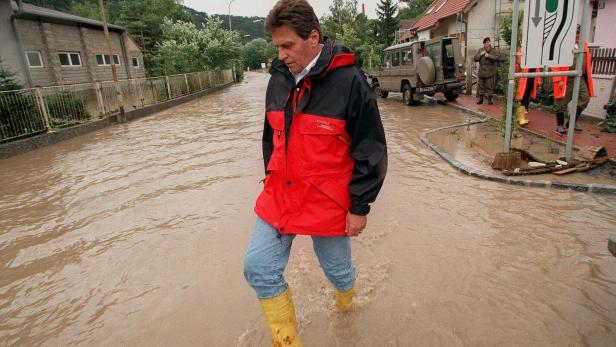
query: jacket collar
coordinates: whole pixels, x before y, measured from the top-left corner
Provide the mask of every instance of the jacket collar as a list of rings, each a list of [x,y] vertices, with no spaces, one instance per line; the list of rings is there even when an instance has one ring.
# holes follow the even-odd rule
[[[355,64],[355,55],[350,49],[342,44],[328,38],[324,36],[324,45],[321,51],[320,55],[315,64],[310,70],[306,77],[317,78],[322,78],[326,76],[328,72],[340,67],[347,66]],[[277,72],[281,73],[287,77],[290,81],[294,81],[293,75],[285,64],[276,58],[275,58],[270,69],[270,74]]]

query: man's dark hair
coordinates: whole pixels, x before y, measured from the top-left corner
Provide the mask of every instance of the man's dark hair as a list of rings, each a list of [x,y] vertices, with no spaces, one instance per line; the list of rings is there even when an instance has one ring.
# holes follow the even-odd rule
[[[269,13],[265,22],[265,30],[271,33],[276,29],[286,25],[293,29],[296,34],[305,40],[309,37],[312,30],[316,30],[319,34],[319,41],[321,41],[321,32],[318,19],[313,9],[306,0],[279,0]]]
[[[490,42],[490,38],[489,37],[485,37],[483,40],[484,45],[486,42]]]

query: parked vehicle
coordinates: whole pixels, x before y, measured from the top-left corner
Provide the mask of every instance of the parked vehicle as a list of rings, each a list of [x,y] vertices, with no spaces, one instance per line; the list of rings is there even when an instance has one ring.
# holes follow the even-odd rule
[[[433,95],[438,92],[442,92],[449,101],[455,100],[461,92],[465,84],[465,69],[459,41],[457,38],[441,37],[425,41],[418,41],[399,43],[385,49],[382,62],[378,73],[370,75],[371,85],[376,95],[386,98],[390,92],[402,92],[405,105],[418,105],[424,95]]]

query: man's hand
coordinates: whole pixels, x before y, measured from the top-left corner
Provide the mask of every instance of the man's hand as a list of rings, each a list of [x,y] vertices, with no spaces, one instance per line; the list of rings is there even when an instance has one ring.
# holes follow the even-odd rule
[[[355,215],[348,212],[346,220],[346,233],[348,237],[357,236],[365,229],[367,222],[367,216]]]

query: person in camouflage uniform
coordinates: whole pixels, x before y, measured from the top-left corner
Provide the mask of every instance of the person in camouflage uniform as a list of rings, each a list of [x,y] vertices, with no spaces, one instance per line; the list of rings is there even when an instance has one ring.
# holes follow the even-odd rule
[[[493,104],[492,96],[495,85],[495,81],[497,72],[497,66],[499,59],[499,54],[496,49],[492,48],[490,38],[486,37],[483,41],[483,47],[475,54],[474,59],[475,62],[479,62],[478,81],[477,100],[477,104],[482,104],[485,95],[487,97],[489,104]]]

